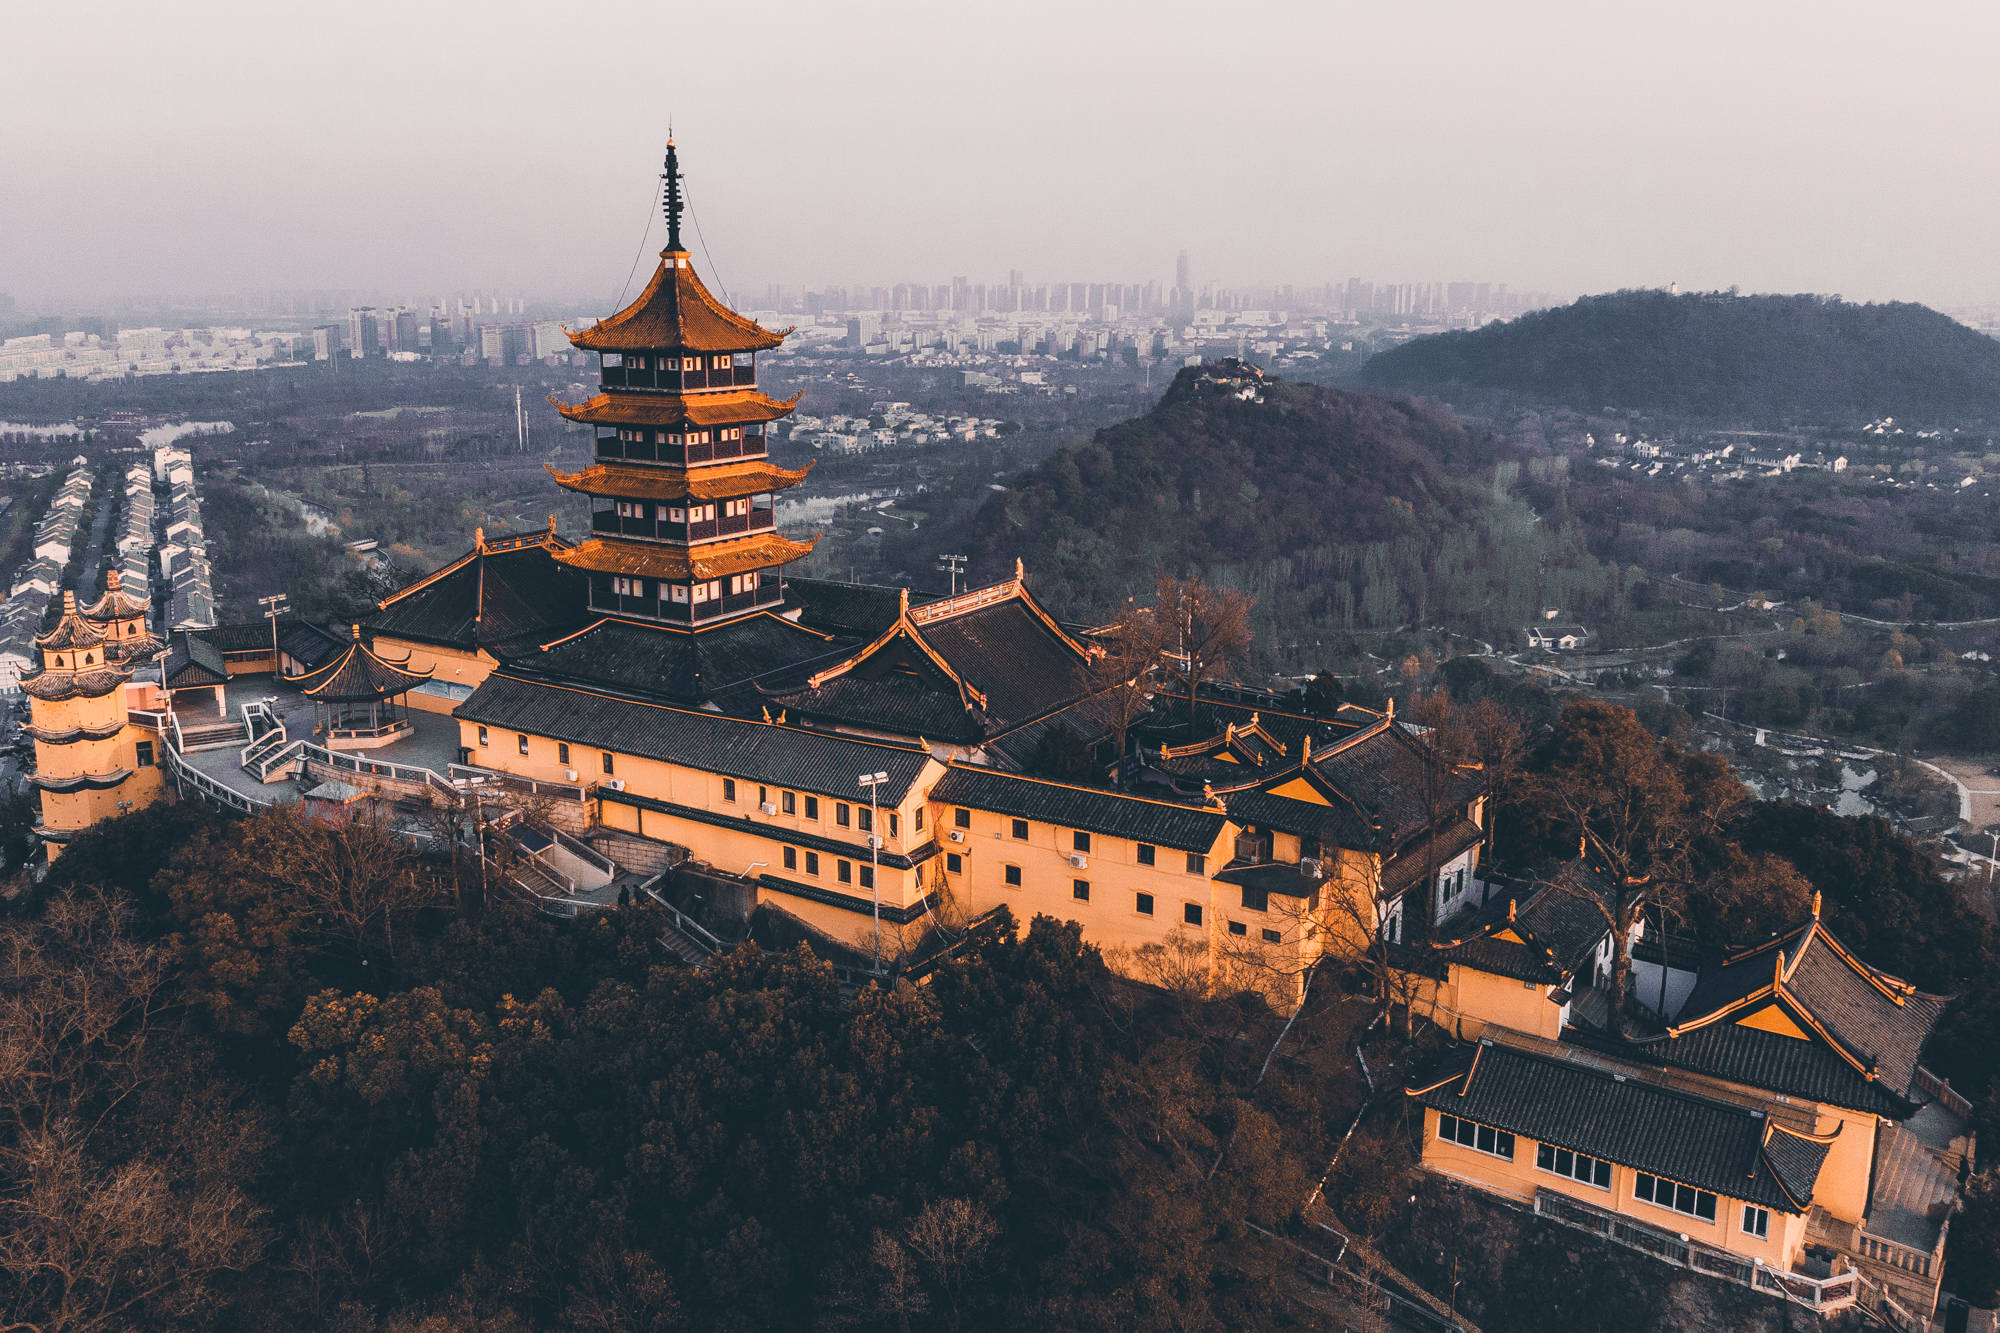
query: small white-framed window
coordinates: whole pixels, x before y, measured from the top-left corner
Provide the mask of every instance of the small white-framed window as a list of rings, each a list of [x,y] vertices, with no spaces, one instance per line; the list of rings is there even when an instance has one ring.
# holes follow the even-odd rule
[[[674,584],[671,591],[671,601],[675,603],[687,603],[689,599],[689,588],[685,585]]]
[[[702,368],[701,358],[693,357],[682,358],[681,365],[682,369],[686,371],[695,371]]]
[[[729,355],[718,355],[713,358],[713,368],[718,370],[732,368],[733,364],[733,357]]]
[[[1765,1208],[1747,1204],[1743,1206],[1741,1228],[1744,1233],[1762,1239],[1768,1238],[1770,1221],[1769,1210]]]
[[[666,510],[668,521],[675,523],[681,523],[686,521],[686,511],[679,507],[671,507]]]
[[[692,599],[695,604],[705,604],[709,599],[709,584],[705,583],[693,584],[693,595]]]
[[[1447,1114],[1439,1114],[1439,1138],[1509,1161],[1513,1160],[1515,1153],[1515,1138],[1513,1134]]]

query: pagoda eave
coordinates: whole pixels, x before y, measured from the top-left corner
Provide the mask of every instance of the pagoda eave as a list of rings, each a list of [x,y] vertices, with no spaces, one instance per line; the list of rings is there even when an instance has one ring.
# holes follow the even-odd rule
[[[803,543],[768,532],[688,548],[652,546],[634,542],[589,539],[555,556],[562,563],[588,572],[669,580],[708,580],[782,565],[801,559],[819,543],[819,535]]]
[[[629,393],[600,393],[578,404],[567,404],[551,396],[548,400],[563,418],[585,424],[656,426],[692,425],[699,427],[763,423],[778,419],[792,412],[803,394],[781,401],[754,390],[728,390],[694,396]]]
[[[546,467],[556,482],[568,490],[601,498],[664,501],[684,499],[713,500],[736,498],[798,486],[812,468],[815,460],[798,469],[788,469],[763,461],[733,463],[688,470],[596,464],[573,474]]]
[[[670,249],[661,252],[661,262],[645,289],[632,304],[589,329],[565,332],[573,346],[589,351],[612,352],[684,349],[699,353],[755,352],[780,346],[785,334],[769,330],[719,303],[696,275],[687,251]]]

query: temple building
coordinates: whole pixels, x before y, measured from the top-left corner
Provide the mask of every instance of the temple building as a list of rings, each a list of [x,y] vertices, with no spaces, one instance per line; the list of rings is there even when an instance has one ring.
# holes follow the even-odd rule
[[[35,743],[36,769],[29,782],[40,794],[41,817],[36,829],[53,860],[76,833],[105,818],[152,803],[164,793],[157,734],[131,723],[132,710],[163,710],[166,701],[156,686],[132,684],[135,671],[159,655],[164,645],[147,630],[147,602],[121,591],[119,570],[109,571],[104,595],[80,609],[73,593],[64,592],[61,616],[51,631],[37,637],[38,669],[22,678],[20,687],[30,700],[30,720],[25,730]]]
[[[407,695],[430,679],[429,670],[410,670],[408,656],[392,661],[362,641],[360,625],[352,625],[352,640],[340,654],[315,670],[282,678],[312,701],[315,709],[315,732],[329,745],[347,749],[371,749],[391,744],[411,732]]]

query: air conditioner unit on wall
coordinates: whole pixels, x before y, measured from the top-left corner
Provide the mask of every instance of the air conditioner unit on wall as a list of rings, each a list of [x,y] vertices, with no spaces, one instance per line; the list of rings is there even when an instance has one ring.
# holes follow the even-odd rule
[[[879,849],[883,846],[883,842],[879,835],[869,834],[867,840],[867,844],[870,849]]]
[[[949,831],[949,840],[955,843],[963,843],[967,839],[964,830],[955,828]]]
[[[767,816],[774,815],[778,812],[775,804],[767,801],[759,804],[759,809],[761,813]]]
[[[625,790],[625,783],[623,779],[614,778],[607,779],[603,785],[612,791],[621,792]]]
[[[565,769],[565,780],[573,783],[577,781],[578,775],[577,770],[573,769]]]
[[[1077,853],[1071,853],[1068,858],[1069,865],[1075,869],[1087,869],[1088,859],[1085,855]]]
[[[1300,859],[1299,868],[1302,875],[1315,880],[1323,878],[1325,873],[1323,862],[1320,858],[1310,857]]]

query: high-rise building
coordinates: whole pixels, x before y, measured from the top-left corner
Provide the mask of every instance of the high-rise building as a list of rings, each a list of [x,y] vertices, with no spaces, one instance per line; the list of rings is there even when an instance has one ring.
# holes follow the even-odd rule
[[[356,307],[348,311],[347,348],[351,356],[356,359],[377,355],[382,351],[378,312],[372,307]]]
[[[331,362],[340,355],[343,349],[343,331],[340,326],[329,324],[315,327],[312,332],[314,360]]]

